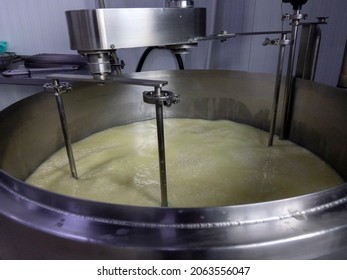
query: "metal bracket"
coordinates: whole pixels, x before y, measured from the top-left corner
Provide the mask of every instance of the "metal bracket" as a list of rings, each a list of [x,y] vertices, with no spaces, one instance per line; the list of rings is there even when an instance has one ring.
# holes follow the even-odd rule
[[[269,38],[265,38],[265,41],[263,42],[263,46],[272,45],[277,45],[282,46],[289,45],[293,42],[292,41],[291,39],[287,39],[286,34],[283,34],[281,39],[272,39],[272,40]]]
[[[308,16],[307,14],[295,14],[291,15],[287,14],[284,14],[282,17],[282,21],[293,20],[291,21],[299,20],[303,20],[301,19],[305,20],[309,17]]]
[[[60,82],[57,80],[55,80],[51,83],[45,83],[43,87],[45,92],[54,93],[55,96],[70,92],[72,89],[72,87],[70,83],[66,82]]]
[[[282,15],[282,21],[287,21],[291,19],[291,14],[290,16],[287,12],[286,14]]]
[[[152,104],[163,105],[167,107],[169,107],[173,104],[176,104],[180,102],[179,97],[180,96],[170,91],[163,91],[161,90],[159,96],[158,93],[155,91],[147,91],[143,92],[143,99],[145,103]]]
[[[291,18],[293,20],[305,20],[309,17],[308,16],[307,14],[294,14],[296,15],[292,15]]]
[[[318,21],[317,23],[320,24],[326,24],[327,23],[327,19],[330,17],[316,17]]]

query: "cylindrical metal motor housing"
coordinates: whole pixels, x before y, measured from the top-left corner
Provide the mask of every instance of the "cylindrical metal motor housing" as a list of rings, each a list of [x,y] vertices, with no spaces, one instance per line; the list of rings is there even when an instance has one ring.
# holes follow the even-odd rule
[[[122,8],[120,9],[104,9],[67,11],[66,13],[71,49],[76,50],[82,53],[128,48],[155,46],[162,46],[195,43],[195,38],[206,36],[206,8],[192,8],[188,9],[172,8]]]

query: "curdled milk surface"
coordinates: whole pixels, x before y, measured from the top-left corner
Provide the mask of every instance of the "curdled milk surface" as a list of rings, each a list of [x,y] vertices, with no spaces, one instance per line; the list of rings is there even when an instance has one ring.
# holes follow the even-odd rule
[[[281,141],[275,138],[273,147],[267,147],[268,133],[246,125],[224,120],[212,121],[192,119],[165,119],[165,133],[168,195],[169,207],[196,207],[219,206],[260,202],[306,194],[325,189],[343,183],[342,178],[323,161],[305,149],[287,141]],[[111,203],[147,206],[160,206],[160,191],[156,127],[155,119],[112,128],[105,130],[73,144],[73,148],[79,180],[71,178],[65,147],[58,151],[45,162],[27,179],[28,183],[41,187],[50,191],[80,198]]]

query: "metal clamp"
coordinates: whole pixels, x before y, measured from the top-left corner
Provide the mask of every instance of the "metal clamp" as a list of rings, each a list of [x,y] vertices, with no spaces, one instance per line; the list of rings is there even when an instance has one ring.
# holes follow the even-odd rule
[[[160,91],[160,95],[155,91],[145,91],[143,94],[143,99],[145,103],[152,104],[163,105],[167,107],[169,107],[173,104],[176,104],[180,102],[179,97],[180,96],[170,91]]]
[[[291,14],[290,16],[287,12],[286,14],[283,14],[281,19],[283,20],[281,21],[287,21],[291,19]]]
[[[272,39],[272,40],[269,38],[265,38],[264,43],[263,41],[263,46],[270,45],[277,45],[282,46],[289,45],[293,42],[291,41],[293,40],[287,39],[286,34],[283,34],[281,39]]]
[[[308,15],[306,14],[295,14],[291,15],[287,14],[284,14],[282,17],[282,21],[292,20],[293,21],[298,20],[302,20],[302,19],[306,20],[308,17]]]
[[[291,18],[293,20],[303,20],[301,19],[305,20],[309,17],[308,16],[307,14],[294,14],[296,15],[292,15]]]
[[[262,44],[263,46],[272,45],[278,45],[279,43],[279,39],[275,39],[271,40],[271,39],[267,37]]]
[[[318,21],[318,23],[325,24],[327,23],[327,19],[330,17],[316,17]]]
[[[51,83],[45,83],[43,87],[45,92],[54,93],[55,97],[56,96],[72,91],[72,87],[70,83],[66,82],[59,82],[58,80],[55,80]]]

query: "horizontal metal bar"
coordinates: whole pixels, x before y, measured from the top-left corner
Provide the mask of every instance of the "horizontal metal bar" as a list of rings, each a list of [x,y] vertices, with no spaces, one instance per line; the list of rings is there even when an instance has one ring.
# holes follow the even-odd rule
[[[226,31],[218,34],[214,34],[202,37],[196,37],[191,40],[191,42],[195,42],[196,43],[200,41],[215,40],[226,40],[240,36],[260,35],[279,34],[287,34],[292,32],[290,31],[270,31],[250,32],[230,33],[229,33]]]
[[[57,74],[48,75],[47,78],[49,79],[56,80],[54,79],[68,81],[74,82],[72,81],[81,81],[99,83],[118,83],[125,84],[142,86],[157,87],[162,87],[168,84],[168,82],[166,81],[161,80],[139,79],[130,78],[114,76],[109,76],[107,80],[98,80],[93,78],[93,76],[89,75],[83,75],[67,74],[55,73]]]
[[[76,66],[73,65],[71,66],[54,67],[48,68],[32,68],[16,69],[12,69],[4,71],[2,74],[5,77],[19,76],[22,75],[30,76],[31,74],[48,72],[57,71],[63,71],[78,70],[79,68],[80,67],[76,65]]]
[[[261,31],[259,32],[245,32],[235,33],[236,36],[240,36],[255,35],[259,35],[276,34],[287,34],[292,32],[290,31]]]

